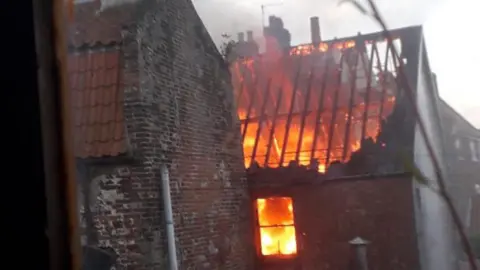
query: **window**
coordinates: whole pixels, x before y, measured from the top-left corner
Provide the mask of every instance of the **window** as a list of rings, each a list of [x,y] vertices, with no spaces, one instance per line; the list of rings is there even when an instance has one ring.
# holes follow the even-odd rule
[[[480,140],[477,140],[477,157],[479,157],[480,159]]]
[[[267,198],[260,198],[256,200],[261,250],[262,255],[267,256],[284,256],[293,255],[297,253],[296,233],[294,224],[293,205],[292,198],[286,197],[271,197]]]
[[[469,142],[472,161],[478,161],[478,154],[477,145],[476,141],[472,140],[469,141],[471,142]]]
[[[458,136],[455,140],[454,144],[458,157],[459,160],[464,160],[465,152],[465,148],[463,138],[458,138]]]
[[[458,150],[460,150],[461,144],[461,142],[459,138],[457,138],[454,143],[455,148]]]

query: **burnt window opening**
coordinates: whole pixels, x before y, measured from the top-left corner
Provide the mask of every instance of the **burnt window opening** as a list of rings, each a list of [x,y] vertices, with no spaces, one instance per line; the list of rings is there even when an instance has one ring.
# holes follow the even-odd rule
[[[263,256],[289,257],[297,255],[297,247],[296,232],[294,220],[293,205],[293,200],[289,197],[270,197],[268,198],[259,198],[256,200],[258,227],[260,251]]]

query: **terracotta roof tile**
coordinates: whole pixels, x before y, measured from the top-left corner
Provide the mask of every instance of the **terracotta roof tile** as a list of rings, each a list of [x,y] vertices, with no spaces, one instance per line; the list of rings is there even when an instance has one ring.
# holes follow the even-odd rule
[[[90,47],[98,45],[104,45],[121,42],[122,39],[121,34],[122,27],[128,23],[133,18],[135,5],[131,4],[127,4],[117,7],[110,8],[100,12],[100,1],[93,1],[91,2],[76,4],[74,8],[74,14],[73,21],[70,25],[69,38],[69,45],[75,47],[80,47],[85,46]]]
[[[119,50],[112,50],[110,51],[94,51],[71,54],[69,56],[69,81],[72,94],[73,110],[74,120],[75,150],[76,156],[81,158],[94,157],[116,156],[127,151],[123,110],[123,91],[119,66],[120,54]]]

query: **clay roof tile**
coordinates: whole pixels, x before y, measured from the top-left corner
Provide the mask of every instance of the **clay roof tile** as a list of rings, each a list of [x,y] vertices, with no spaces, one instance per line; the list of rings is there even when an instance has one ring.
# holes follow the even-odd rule
[[[119,66],[121,55],[119,50],[113,49],[109,51],[98,50],[96,51],[84,51],[80,53],[73,53],[69,55],[69,67],[70,88],[72,95],[74,121],[75,151],[77,157],[84,158],[114,156],[125,153],[127,150],[125,134],[125,127],[123,109],[123,95],[119,94],[124,90],[118,79],[121,71]],[[110,59],[110,64],[106,64],[106,58]]]

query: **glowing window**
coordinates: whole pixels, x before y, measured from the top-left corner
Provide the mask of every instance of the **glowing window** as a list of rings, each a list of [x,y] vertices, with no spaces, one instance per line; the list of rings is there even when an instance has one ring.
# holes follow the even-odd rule
[[[268,198],[261,198],[257,199],[258,223],[259,227],[261,250],[262,255],[266,256],[277,255],[283,256],[293,255],[297,253],[297,248],[295,228],[294,224],[293,205],[292,199],[288,197],[272,197]]]

